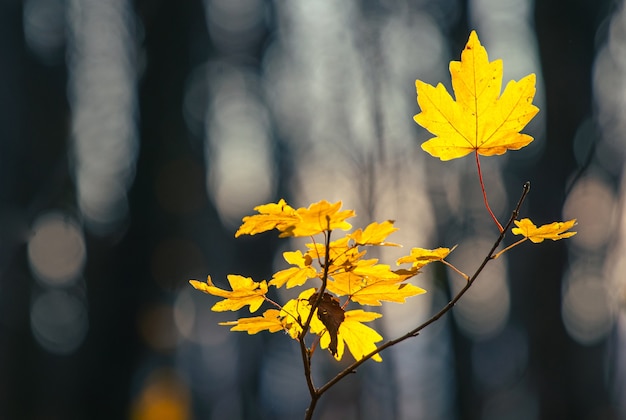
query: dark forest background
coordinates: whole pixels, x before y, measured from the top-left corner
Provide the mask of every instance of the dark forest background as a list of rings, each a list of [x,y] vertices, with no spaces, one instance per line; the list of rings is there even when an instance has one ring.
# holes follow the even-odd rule
[[[253,2],[136,0],[110,2],[114,11],[86,17],[107,2],[51,0],[1,1],[0,11],[0,419],[135,419],[300,418],[307,402],[295,348],[284,336],[228,334],[209,310],[213,299],[190,291],[187,279],[210,276],[222,285],[226,274],[240,270],[257,279],[270,277],[283,244],[272,234],[234,241],[237,217],[225,216],[230,190],[209,188],[218,165],[212,160],[223,133],[240,124],[254,107],[234,112],[238,118],[204,117],[219,107],[219,90],[233,69],[245,68],[244,87],[269,73],[268,61],[280,43],[299,42],[288,37],[304,23],[289,19],[288,2]],[[506,326],[479,339],[464,332],[456,316],[449,315],[432,331],[402,347],[421,346],[410,365],[390,352],[381,366],[366,366],[323,398],[318,418],[557,419],[601,420],[626,418],[624,317],[619,308],[624,293],[607,267],[619,267],[621,229],[622,171],[620,124],[624,111],[603,96],[626,91],[617,69],[611,79],[598,73],[601,51],[610,51],[619,71],[626,41],[621,2],[605,0],[537,0],[528,4],[536,58],[542,123],[533,128],[542,148],[496,167],[505,196],[500,214],[506,215],[526,179],[534,185],[523,213],[540,223],[578,216],[580,231],[595,223],[607,230],[606,238],[576,246],[558,242],[516,249],[506,267],[509,306]],[[446,46],[439,69],[427,82],[448,81],[447,61],[458,58],[471,29],[476,28],[492,59],[497,58],[478,22],[479,1],[407,2],[354,0],[346,32],[358,27],[357,40],[369,45],[380,41],[375,23],[393,15],[426,16],[439,28]],[[272,85],[249,89],[257,103],[266,103],[266,143],[272,174],[267,201],[303,199],[297,192],[308,187],[298,174],[297,153],[317,156],[310,145],[298,146],[296,133],[305,134],[301,119],[316,122],[316,110],[307,106],[306,78],[284,88],[294,99],[274,107]],[[582,278],[599,278],[597,283],[582,283],[582,307],[592,299],[593,322],[580,330],[564,321],[573,261],[584,265]],[[467,222],[457,216],[434,220],[434,242],[445,247],[462,241]],[[452,289],[443,272],[432,273],[432,308],[443,303]],[[407,121],[418,111],[412,81],[423,76],[414,71],[400,92],[410,104]],[[361,63],[366,74],[384,67],[384,48]],[[373,116],[391,106],[372,85]],[[98,42],[111,36],[121,55],[97,50]],[[312,41],[293,48],[301,54],[325,54],[311,47],[318,33],[311,33]],[[411,125],[411,147],[417,150],[426,133]],[[611,212],[585,211],[585,204],[598,205],[612,201]],[[101,71],[120,60],[119,74]],[[329,376],[334,364],[329,361],[317,373]],[[411,389],[402,386],[397,373],[410,377]],[[610,305],[610,319],[593,317]],[[343,199],[341,189],[322,199]],[[430,190],[428,198],[435,205],[442,198]],[[316,6],[301,15],[315,19]],[[103,24],[92,44],[89,34]],[[565,207],[573,193],[581,200]],[[395,219],[391,210],[375,216]],[[447,164],[432,160],[425,169]],[[351,94],[337,91],[335,101]],[[358,176],[369,177],[365,164]],[[297,117],[286,118],[290,106]],[[341,145],[341,137],[325,144]],[[462,175],[465,167],[450,166]]]

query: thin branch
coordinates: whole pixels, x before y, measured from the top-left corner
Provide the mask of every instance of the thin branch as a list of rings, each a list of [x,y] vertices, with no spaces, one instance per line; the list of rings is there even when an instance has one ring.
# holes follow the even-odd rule
[[[304,337],[308,331],[313,315],[316,310],[320,304],[323,298],[323,294],[326,288],[328,276],[329,269],[331,262],[329,252],[330,254],[330,237],[332,232],[329,228],[326,232],[325,250],[325,254],[324,267],[322,279],[322,284],[319,289],[317,298],[311,306],[309,314],[305,323],[304,322],[303,330],[300,337]]]
[[[530,190],[530,182],[525,182],[521,196],[507,223],[500,233],[489,252],[473,275],[469,279],[464,287],[445,306],[429,319],[417,327],[400,337],[385,343],[359,360],[353,363],[317,390],[316,395],[320,397],[333,386],[349,374],[354,373],[359,366],[372,357],[380,352],[409,338],[417,336],[422,330],[435,322],[452,309],[461,298],[469,289],[481,273],[489,261],[493,258],[495,251],[504,238],[506,233],[512,224],[517,218],[521,207],[526,197]],[[307,419],[311,418],[312,407],[310,405],[307,414]]]
[[[324,267],[322,279],[322,284],[319,289],[317,298],[311,306],[310,311],[299,338],[300,347],[307,385],[311,398],[310,404],[306,411],[305,418],[307,420],[311,419],[317,403],[322,394],[316,388],[313,382],[311,368],[311,357],[312,353],[306,346],[305,341],[305,337],[309,329],[312,318],[315,311],[319,306],[322,300],[325,289],[327,284],[329,268],[331,263],[330,254],[331,231],[330,228],[326,231],[325,240],[325,250]]]

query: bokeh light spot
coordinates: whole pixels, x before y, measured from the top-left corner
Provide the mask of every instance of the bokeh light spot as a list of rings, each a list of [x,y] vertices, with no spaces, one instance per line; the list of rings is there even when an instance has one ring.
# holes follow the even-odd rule
[[[569,240],[577,246],[588,252],[598,251],[602,247],[607,244],[615,229],[616,203],[615,195],[606,183],[596,176],[589,176],[582,179],[575,185],[564,206],[564,220],[576,218],[578,223],[575,229],[578,233]]]
[[[30,49],[41,59],[47,63],[55,63],[63,58],[63,48],[65,41],[65,0],[28,0],[24,2],[23,16],[25,40]]]
[[[192,293],[196,295],[196,291],[191,287],[181,289],[177,296],[174,303],[173,313],[175,325],[180,335],[189,340],[193,339],[193,329],[195,324],[196,312],[195,302]]]
[[[33,227],[33,234],[28,243],[28,256],[31,269],[38,279],[50,285],[65,285],[75,280],[83,268],[86,258],[86,249],[82,229],[70,218],[62,213],[52,212],[43,215],[36,220]]]
[[[207,189],[223,222],[228,225],[238,226],[243,216],[249,213],[254,206],[269,201],[276,187],[273,147],[268,119],[268,110],[258,96],[259,85],[257,77],[245,71],[216,65],[211,71],[213,96],[207,120]]]
[[[189,388],[176,371],[168,368],[159,368],[152,372],[145,381],[142,388],[133,405],[130,417],[131,420],[186,420],[191,418],[191,400]]]
[[[171,305],[152,305],[146,308],[140,313],[139,320],[139,331],[145,342],[154,350],[164,352],[172,350],[176,347],[178,337],[177,330],[174,324],[174,320]]]
[[[608,291],[602,279],[596,276],[585,274],[577,270],[571,274],[566,286],[562,302],[562,317],[565,328],[570,336],[581,344],[586,345],[592,345],[605,338],[612,327],[614,320],[614,306],[609,297]]]
[[[80,346],[88,330],[87,306],[77,297],[60,290],[52,290],[44,293],[34,299],[30,312],[31,328],[36,341],[47,351],[57,354],[71,354]]]
[[[506,281],[506,255],[490,262],[481,273],[479,279],[473,284],[471,288],[457,304],[453,312],[455,319],[463,333],[473,339],[486,339],[500,332],[508,320],[510,305],[510,295],[508,285]],[[450,255],[449,259],[455,266],[464,268],[471,273],[476,267],[478,262],[482,260],[492,245],[490,241],[484,238],[467,238],[463,246],[456,250]],[[464,285],[463,280],[452,279],[453,291],[455,295]]]

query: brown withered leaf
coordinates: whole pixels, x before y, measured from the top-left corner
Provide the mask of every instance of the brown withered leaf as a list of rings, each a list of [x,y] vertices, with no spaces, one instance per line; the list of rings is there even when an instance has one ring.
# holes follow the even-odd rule
[[[324,293],[321,301],[317,309],[317,315],[319,319],[325,326],[330,336],[330,343],[328,348],[333,355],[337,355],[338,335],[339,327],[345,318],[345,311],[341,308],[339,300],[330,294]],[[318,293],[314,293],[309,299],[310,304],[313,305],[318,299]]]

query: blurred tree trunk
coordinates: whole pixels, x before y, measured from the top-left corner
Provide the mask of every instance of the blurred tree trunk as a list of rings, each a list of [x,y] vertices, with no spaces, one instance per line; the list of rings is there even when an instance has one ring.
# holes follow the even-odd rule
[[[598,28],[604,19],[610,2],[602,0],[594,1],[578,0],[565,3],[553,0],[535,1],[535,15],[538,40],[546,93],[546,115],[547,119],[545,149],[537,165],[529,169],[528,178],[533,185],[527,211],[538,223],[561,220],[567,180],[576,170],[572,144],[576,130],[582,121],[592,115],[592,93],[591,80]],[[517,255],[510,271],[512,284],[522,292],[523,302],[517,306],[523,310],[524,323],[528,326],[530,345],[530,371],[532,385],[539,398],[539,419],[590,419],[604,411],[602,418],[612,418],[604,409],[609,406],[609,397],[603,377],[602,367],[606,353],[604,342],[593,347],[584,348],[574,342],[565,332],[561,318],[562,279],[567,265],[566,243],[543,243],[541,249],[528,247],[523,254]],[[597,369],[580,369],[583,364]]]
[[[33,301],[41,290],[29,273],[26,243],[29,237],[28,228],[40,212],[63,205],[72,196],[66,150],[68,133],[67,124],[69,113],[65,92],[67,71],[62,60],[44,65],[28,50],[24,37],[23,4],[19,1],[5,1],[0,4],[0,166],[0,419],[16,419],[41,418],[45,415],[55,418],[70,418],[80,416],[80,409],[72,402],[76,397],[63,391],[72,388],[78,369],[68,373],[75,365],[61,356],[48,354],[34,340],[30,324],[30,312]]]

